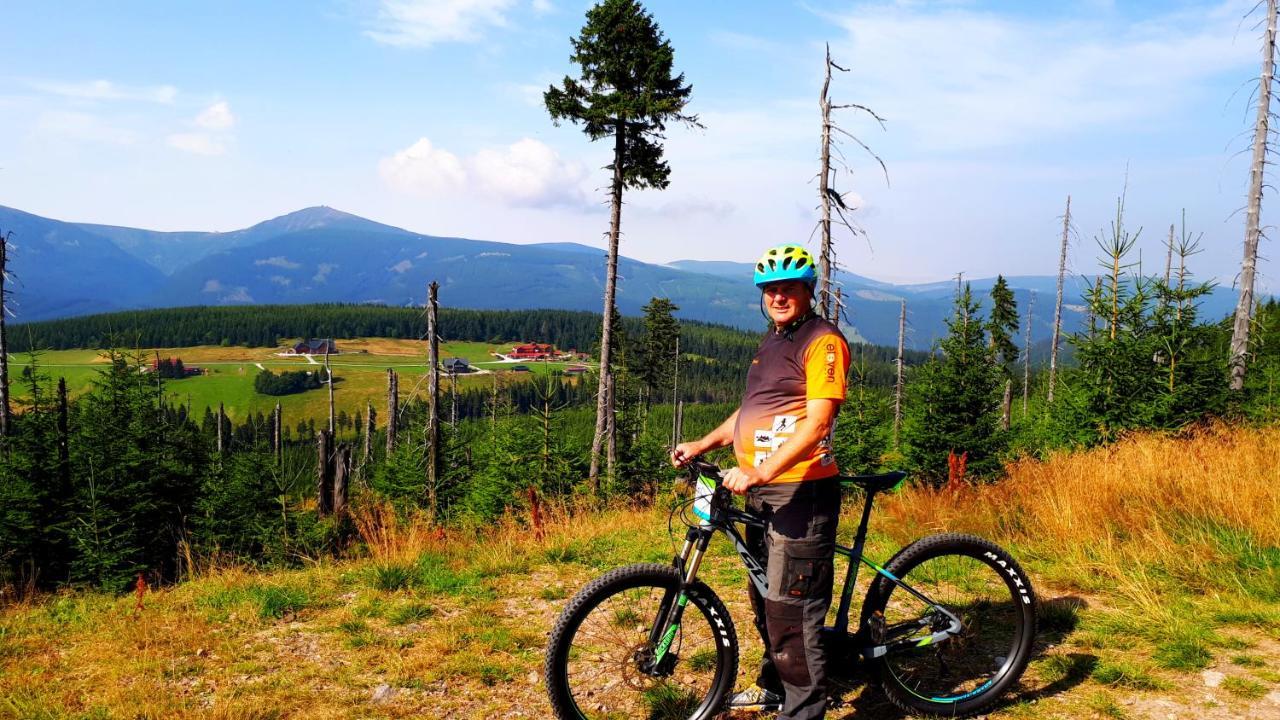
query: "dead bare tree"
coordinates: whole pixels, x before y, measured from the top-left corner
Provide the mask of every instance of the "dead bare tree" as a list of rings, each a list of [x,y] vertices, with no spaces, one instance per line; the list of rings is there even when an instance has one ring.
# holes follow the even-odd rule
[[[0,438],[7,438],[10,433],[12,419],[8,359],[7,328],[7,314],[9,310],[7,303],[9,290],[5,287],[8,277],[8,259],[9,241],[13,233],[0,231]]]
[[[1246,371],[1249,337],[1254,301],[1254,287],[1260,230],[1260,213],[1267,156],[1270,151],[1271,86],[1275,65],[1277,18],[1277,0],[1266,0],[1265,28],[1263,34],[1261,66],[1252,152],[1250,183],[1246,212],[1246,225],[1242,266],[1239,278],[1240,292],[1234,317],[1229,359],[1229,390],[1237,394],[1243,390]]]
[[[331,435],[335,435],[334,390],[333,376],[330,364],[330,351],[331,340],[326,340],[325,344],[324,367],[326,371],[328,390],[328,431]]]
[[[902,400],[904,385],[904,348],[906,315],[905,298],[901,303],[899,323],[899,332],[897,348],[894,411],[893,446],[896,451],[899,447],[899,440],[902,417]]]
[[[1022,413],[1024,420],[1028,412],[1030,373],[1031,338],[1032,334],[1032,316],[1036,294],[1032,291],[1029,299],[1026,318],[1026,326],[1024,348],[1024,371],[1022,405]]]
[[[429,519],[434,522],[437,512],[437,495],[440,465],[439,388],[439,375],[437,319],[438,305],[437,301],[438,283],[433,280],[428,287],[427,322],[428,354],[428,418],[426,430],[427,456],[427,471],[426,484]]]
[[[834,123],[831,114],[833,110],[852,109],[867,113],[885,129],[885,119],[867,107],[856,103],[832,104],[829,93],[833,68],[845,72],[849,70],[832,61],[828,44],[825,59],[825,75],[819,102],[822,118],[822,127],[820,152],[821,168],[818,176],[821,216],[819,223],[821,242],[819,257],[819,289],[818,296],[821,316],[838,324],[841,311],[839,300],[833,296],[832,277],[839,265],[832,241],[832,210],[840,223],[856,236],[866,237],[865,231],[851,222],[847,214],[856,209],[847,203],[846,198],[849,193],[840,193],[835,186],[836,170],[832,161],[833,150],[847,174],[853,174],[836,141],[838,135],[851,139],[879,163],[888,185],[887,168],[883,160],[860,139]]]
[[[386,451],[388,458],[392,453],[396,443],[398,411],[398,378],[394,368],[387,368],[388,384],[386,443]]]
[[[1071,198],[1068,194],[1066,202],[1066,209],[1064,213],[1059,268],[1057,279],[1057,297],[1055,307],[1050,356],[1050,364],[1047,394],[1047,403],[1052,404],[1054,399],[1054,394],[1058,356],[1061,334],[1061,325],[1064,289],[1064,279],[1066,267],[1067,251],[1071,226]]]

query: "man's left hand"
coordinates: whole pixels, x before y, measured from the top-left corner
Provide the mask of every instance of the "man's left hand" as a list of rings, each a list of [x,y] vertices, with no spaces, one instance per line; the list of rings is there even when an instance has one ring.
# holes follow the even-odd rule
[[[722,485],[737,494],[743,494],[751,487],[767,483],[767,481],[755,467],[734,467],[725,472]]]

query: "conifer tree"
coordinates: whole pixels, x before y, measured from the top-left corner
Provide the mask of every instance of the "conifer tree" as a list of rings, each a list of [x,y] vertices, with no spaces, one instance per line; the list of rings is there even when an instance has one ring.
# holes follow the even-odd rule
[[[966,283],[957,294],[954,314],[947,320],[948,334],[940,343],[941,356],[932,358],[920,367],[908,393],[908,409],[903,430],[906,460],[923,479],[936,482],[946,479],[949,453],[967,453],[967,466],[971,475],[990,476],[999,471],[1004,439],[997,427],[996,410],[999,404],[1000,374],[978,316],[979,306]]]
[[[1019,349],[1013,339],[1018,330],[1019,320],[1015,297],[1002,275],[998,275],[997,280],[991,291],[992,309],[987,328],[990,346],[1004,383],[1000,423],[1002,429],[1009,429],[1012,391],[1013,368],[1019,356]]]
[[[570,60],[581,67],[580,79],[565,77],[560,87],[551,86],[544,95],[544,104],[555,123],[565,120],[580,125],[592,141],[611,138],[614,142],[610,194],[611,213],[601,340],[601,351],[595,435],[592,442],[589,476],[593,489],[597,491],[601,449],[605,439],[607,420],[612,411],[607,390],[612,372],[611,346],[612,320],[615,303],[623,189],[664,188],[669,184],[670,169],[663,157],[662,143],[667,122],[697,125],[697,117],[683,112],[692,92],[683,75],[673,75],[674,51],[651,15],[635,0],[604,0],[587,11],[586,22],[578,37],[571,39],[574,50]]]
[[[644,307],[644,335],[636,356],[636,374],[647,389],[645,400],[646,405],[651,404],[655,398],[660,401],[670,390],[675,369],[675,354],[681,326],[672,314],[680,308],[667,299],[654,297]]]

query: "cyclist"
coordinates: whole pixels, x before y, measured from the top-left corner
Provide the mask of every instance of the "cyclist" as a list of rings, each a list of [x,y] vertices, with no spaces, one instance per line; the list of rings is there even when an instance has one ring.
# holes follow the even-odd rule
[[[813,309],[816,275],[813,256],[800,245],[784,244],[767,250],[755,266],[754,282],[762,291],[762,304],[772,324],[748,370],[746,391],[739,408],[717,428],[699,440],[680,444],[671,452],[671,463],[680,467],[704,452],[733,444],[738,465],[724,474],[724,486],[746,497],[747,508],[765,520],[765,529],[748,528],[747,540],[754,553],[767,558],[768,597],[761,597],[752,584],[747,583],[757,627],[766,650],[754,685],[729,697],[727,709],[767,711],[780,710],[779,720],[811,720],[824,717],[827,703],[825,658],[818,635],[831,601],[834,547],[840,502],[840,489],[830,437],[836,414],[845,397],[849,348],[837,325],[817,316]]]

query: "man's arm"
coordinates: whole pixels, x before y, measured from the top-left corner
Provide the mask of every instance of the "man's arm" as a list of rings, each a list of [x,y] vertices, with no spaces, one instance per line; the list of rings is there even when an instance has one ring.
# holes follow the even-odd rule
[[[798,422],[794,434],[757,467],[740,467],[731,469],[725,476],[724,486],[736,493],[742,493],[753,486],[768,483],[810,454],[819,443],[830,434],[841,400],[821,398],[806,401],[806,416]]]
[[[734,440],[734,432],[740,410],[735,410],[729,417],[716,428],[699,440],[679,444],[672,450],[670,457],[672,464],[677,467],[682,467],[695,457],[711,450],[731,445]]]

